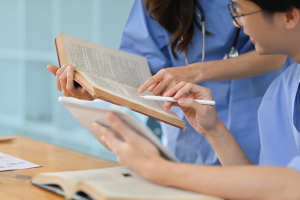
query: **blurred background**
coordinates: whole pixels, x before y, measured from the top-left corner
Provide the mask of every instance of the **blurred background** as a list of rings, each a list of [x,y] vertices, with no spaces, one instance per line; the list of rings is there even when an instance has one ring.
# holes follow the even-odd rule
[[[46,67],[49,63],[58,66],[57,56],[54,43],[54,39],[62,32],[93,42],[117,49],[121,40],[122,32],[133,4],[134,0],[8,0],[0,0],[0,21],[1,27],[0,36],[0,82],[1,86],[0,107],[0,136],[14,135],[28,137],[46,142],[70,149],[102,157],[111,160],[116,160],[115,155],[107,150],[90,134],[79,123],[56,99],[63,94],[55,89],[56,80]],[[146,123],[156,135],[160,136],[161,132],[159,124],[156,120],[149,118]]]

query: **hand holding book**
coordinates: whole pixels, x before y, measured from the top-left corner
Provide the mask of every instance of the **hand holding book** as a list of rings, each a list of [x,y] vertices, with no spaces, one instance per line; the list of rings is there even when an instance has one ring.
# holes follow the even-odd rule
[[[76,82],[74,82],[74,71],[77,69],[73,66],[71,66],[65,65],[60,68],[57,67],[53,65],[48,65],[47,67],[54,76],[56,76],[56,86],[58,90],[62,92],[64,96],[68,97],[72,97],[84,100],[92,100],[94,99],[90,93],[83,87]]]

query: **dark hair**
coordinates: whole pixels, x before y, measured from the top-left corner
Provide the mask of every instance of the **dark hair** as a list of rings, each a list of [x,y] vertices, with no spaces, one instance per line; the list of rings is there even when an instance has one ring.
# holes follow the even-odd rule
[[[298,0],[249,0],[257,5],[263,10],[267,13],[272,14],[276,13],[277,12],[286,12],[294,8],[300,9],[300,1]]]
[[[201,27],[202,28],[197,19],[197,15],[195,11],[196,6],[193,0],[145,0],[145,4],[147,12],[150,17],[154,19],[165,29],[173,35],[168,44],[169,46],[170,44],[172,53],[175,59],[179,59],[175,51],[182,52],[188,50],[188,45],[190,44],[194,34],[194,30],[195,24],[201,31]],[[205,33],[210,34],[209,31]]]

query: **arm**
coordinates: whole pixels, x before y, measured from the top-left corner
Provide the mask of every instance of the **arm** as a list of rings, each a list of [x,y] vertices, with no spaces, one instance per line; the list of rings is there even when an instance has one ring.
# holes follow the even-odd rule
[[[114,114],[110,113],[107,118],[113,129],[121,135],[124,140],[118,139],[111,130],[95,122],[94,127],[103,135],[101,139],[107,142],[113,152],[117,153],[118,162],[128,166],[148,180],[161,185],[170,186],[201,193],[217,196],[228,199],[280,199],[299,199],[300,195],[299,191],[300,185],[300,174],[292,169],[275,167],[241,166],[230,166],[226,167],[212,166],[199,166],[187,164],[174,163],[163,159],[159,154],[158,150],[153,144],[131,129]]]
[[[199,71],[199,75],[196,81],[200,82],[205,81],[222,81],[235,80],[247,78],[252,77],[279,70],[284,64],[287,58],[286,56],[280,55],[259,55],[255,50],[250,52],[243,54],[237,57],[228,59],[209,62],[203,67]],[[201,66],[194,66],[197,67]]]
[[[172,68],[169,68],[161,70],[155,75],[149,79],[139,88],[139,92],[143,92],[148,88],[154,95],[158,95],[162,93],[166,87],[168,90],[180,82],[183,81],[197,84],[204,81],[219,81],[234,80],[252,77],[271,72],[278,70],[283,66],[286,60],[286,56],[278,55],[266,55],[262,56],[257,54],[255,51],[252,51],[241,55],[235,58],[231,58],[226,60],[220,60],[201,63],[195,63],[188,66]]]
[[[300,195],[299,191],[300,185],[300,173],[288,168],[272,167],[244,166],[232,166],[228,167],[208,166],[200,166],[184,164],[178,164],[165,161],[162,161],[151,169],[147,169],[149,174],[157,174],[152,181],[158,184],[180,188],[200,193],[208,194],[221,197],[228,199],[273,199],[271,200],[280,199],[278,200],[287,199],[299,199]],[[151,176],[149,176],[149,177],[151,181]]]
[[[190,83],[181,82],[175,86],[163,95],[167,97],[172,97],[176,100],[178,100],[178,103],[169,102],[165,102],[164,106],[166,110],[170,110],[172,106],[179,106],[182,110],[186,118],[196,131],[204,136],[209,142],[212,146],[216,153],[220,161],[223,166],[232,165],[238,165],[253,164],[244,152],[238,143],[233,136],[222,122],[218,117],[214,106],[203,105],[195,101],[194,99],[207,100],[213,100],[212,95],[209,89]]]

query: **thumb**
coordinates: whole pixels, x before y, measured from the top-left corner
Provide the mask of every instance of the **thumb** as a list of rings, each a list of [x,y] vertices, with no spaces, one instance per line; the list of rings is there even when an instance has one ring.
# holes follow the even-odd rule
[[[56,73],[58,69],[56,66],[52,65],[48,65],[47,67],[51,72],[55,77],[56,75]]]
[[[199,103],[194,100],[196,99],[188,98],[181,98],[178,100],[178,104],[182,107],[184,108],[188,108],[192,109],[197,112],[201,111],[202,107],[203,106]]]

